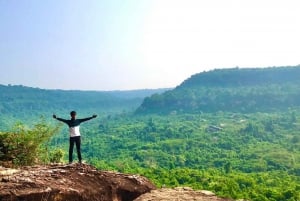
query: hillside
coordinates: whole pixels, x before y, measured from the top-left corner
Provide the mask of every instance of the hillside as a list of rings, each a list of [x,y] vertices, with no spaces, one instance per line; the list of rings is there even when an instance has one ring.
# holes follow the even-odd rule
[[[258,86],[272,84],[287,84],[285,83],[300,84],[300,66],[297,67],[280,67],[258,68],[244,68],[218,69],[211,71],[200,73],[193,75],[188,79],[183,82],[179,87],[181,88],[190,87],[197,87],[201,86],[212,87],[227,87],[254,86]]]
[[[242,112],[253,112],[264,111],[262,112],[285,110],[291,107],[296,107],[300,106],[300,66],[295,67],[282,67],[241,69],[237,68],[229,69],[219,69],[196,74],[192,76],[174,89],[165,92],[161,94],[155,94],[145,99],[141,105],[136,111],[137,114],[148,114],[155,113],[159,114],[182,113],[190,113],[213,112],[221,111]]]
[[[20,85],[16,86],[8,85],[0,85],[0,111],[1,115],[0,120],[0,128],[6,128],[14,122],[21,119],[26,121],[35,120],[40,116],[48,116],[55,113],[61,116],[65,116],[72,110],[77,110],[83,116],[95,113],[102,114],[111,114],[135,110],[140,105],[144,98],[155,93],[160,93],[168,89],[148,89],[142,90],[120,91],[90,91],[68,90],[50,90],[28,87]]]

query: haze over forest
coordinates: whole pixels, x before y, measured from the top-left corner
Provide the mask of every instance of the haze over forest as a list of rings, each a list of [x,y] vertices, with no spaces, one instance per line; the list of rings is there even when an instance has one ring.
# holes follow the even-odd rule
[[[144,175],[159,187],[189,186],[195,189],[205,189],[227,198],[256,201],[300,201],[300,37],[300,2],[296,0],[254,0],[250,1],[230,0],[212,0],[208,1],[190,0],[111,0],[41,1],[37,0],[11,1],[0,1],[0,165],[10,165],[15,167],[56,162],[67,163],[69,139],[67,127],[53,119],[52,115],[67,119],[71,110],[76,110],[79,118],[89,117],[97,113],[97,118],[81,125],[82,155],[85,162],[103,170]]]

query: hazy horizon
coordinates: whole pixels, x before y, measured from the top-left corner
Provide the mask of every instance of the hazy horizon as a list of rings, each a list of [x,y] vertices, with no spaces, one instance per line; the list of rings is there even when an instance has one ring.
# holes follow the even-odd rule
[[[148,90],[152,90],[167,89],[171,89],[175,88],[181,84],[192,76],[198,73],[196,73],[188,77],[181,82],[176,85],[176,86],[171,87],[167,87],[149,88],[143,88],[125,89],[116,89],[108,90],[86,89],[75,89],[77,88],[71,89],[53,88],[42,88],[38,86],[30,86],[22,84],[23,83],[17,84],[9,84],[11,83],[6,84],[0,83],[0,85],[9,86],[20,86],[34,88],[49,90],[60,90],[73,91],[71,90],[78,91],[93,91],[106,92],[125,91],[131,91]],[[240,68],[241,69],[254,69],[271,68],[290,67],[300,67],[300,63],[299,65],[293,66],[278,66],[260,67],[254,67]],[[201,72],[198,72],[200,73],[207,72],[215,70],[226,69],[232,69],[239,68],[238,66],[235,66],[237,67],[219,68],[213,69]]]
[[[150,0],[130,0],[126,1],[118,0],[107,1],[101,0],[84,1],[80,0],[48,1],[29,0],[27,1],[0,1],[0,65],[2,72],[0,76],[0,84],[7,85],[21,85],[46,89],[79,90],[105,91],[170,88],[175,87],[194,74],[214,69],[229,68],[288,66],[294,66],[299,65],[300,45],[300,14],[298,10],[300,3],[296,0],[283,1],[279,0],[248,1],[230,0],[226,1],[218,0],[205,1],[191,0]]]
[[[20,86],[24,87],[40,89],[45,90],[54,90],[71,91],[87,91],[104,92],[113,92],[124,91],[122,92],[130,91],[134,91],[151,90],[169,89],[171,89],[176,88],[174,87],[170,87],[152,88],[145,88],[127,89],[120,89],[104,90],[86,89],[71,89],[53,88],[45,88],[37,86],[33,86],[25,85],[21,83],[17,84],[9,84],[11,83],[6,84],[0,83],[0,87],[1,85],[4,86],[9,87],[9,86],[13,87]]]

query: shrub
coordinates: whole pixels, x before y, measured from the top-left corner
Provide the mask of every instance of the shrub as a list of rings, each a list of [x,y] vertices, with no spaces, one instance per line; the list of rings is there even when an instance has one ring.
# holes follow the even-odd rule
[[[58,133],[59,126],[54,127],[47,125],[43,119],[31,128],[27,127],[21,123],[17,123],[13,128],[12,131],[6,132],[0,132],[0,161],[3,164],[10,164],[10,163],[14,166],[19,166],[32,165],[39,162],[39,158],[43,155],[47,155],[49,153],[45,153],[47,149],[40,149],[57,131]]]

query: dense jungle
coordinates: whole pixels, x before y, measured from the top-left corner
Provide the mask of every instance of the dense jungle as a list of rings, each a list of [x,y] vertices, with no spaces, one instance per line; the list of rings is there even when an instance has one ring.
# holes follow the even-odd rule
[[[67,162],[69,139],[67,126],[52,119],[53,113],[68,120],[70,110],[76,110],[80,119],[97,113],[98,117],[81,125],[83,158],[85,162],[93,165],[102,170],[112,170],[127,173],[140,174],[147,177],[157,185],[163,187],[188,186],[193,188],[210,190],[223,197],[259,201],[300,201],[300,66],[286,67],[218,69],[193,75],[174,88],[168,89],[151,89],[127,91],[78,91],[48,90],[23,86],[0,85],[0,163],[15,166],[31,165],[36,163]]]

